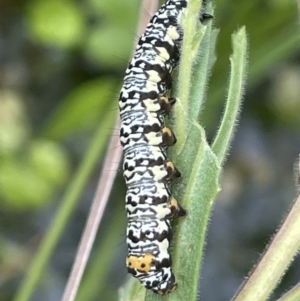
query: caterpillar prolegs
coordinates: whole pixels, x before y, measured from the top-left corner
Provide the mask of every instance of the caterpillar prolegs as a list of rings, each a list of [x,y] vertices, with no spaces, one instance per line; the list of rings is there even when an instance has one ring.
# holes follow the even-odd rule
[[[120,138],[124,151],[124,177],[128,188],[126,196],[126,206],[128,222],[127,231],[127,238],[128,254],[126,262],[128,272],[132,274],[147,288],[161,295],[171,292],[177,287],[175,277],[172,271],[172,261],[170,251],[170,243],[172,235],[171,220],[187,213],[172,196],[168,186],[173,179],[180,177],[180,173],[172,162],[168,160],[166,152],[167,148],[175,144],[176,140],[174,133],[164,125],[164,116],[169,113],[176,100],[166,96],[167,90],[171,89],[172,83],[171,71],[178,65],[183,34],[182,28],[180,24],[182,13],[187,6],[188,0],[168,0],[152,18],[145,31],[139,40],[135,54],[127,69],[119,99],[120,118],[121,118]],[[200,20],[211,15],[202,14]]]

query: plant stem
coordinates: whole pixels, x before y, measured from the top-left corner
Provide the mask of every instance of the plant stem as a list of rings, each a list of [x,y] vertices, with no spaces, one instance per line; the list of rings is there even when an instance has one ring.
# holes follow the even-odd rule
[[[293,287],[290,291],[285,294],[279,299],[276,301],[299,301],[300,299],[300,283],[297,284],[297,285]]]
[[[79,167],[73,180],[70,185],[68,190],[63,198],[61,206],[58,210],[56,215],[48,231],[45,236],[37,253],[30,267],[23,283],[20,289],[14,298],[14,301],[28,301],[37,285],[41,279],[41,276],[58,241],[63,232],[68,221],[74,209],[78,199],[82,192],[88,180],[90,175],[94,168],[101,152],[104,148],[108,136],[103,133],[103,128],[108,128],[112,127],[114,119],[112,114],[116,113],[112,109],[106,117],[101,124],[88,150],[82,163]]]
[[[234,301],[265,301],[277,285],[300,248],[300,194],[297,199],[283,224],[279,230],[258,264],[252,272],[248,280],[246,281],[237,295],[234,299]]]
[[[197,54],[201,38],[198,45],[194,46],[194,41],[195,35],[197,31],[198,18],[202,1],[200,0],[190,0],[187,9],[183,14],[182,21],[184,32],[179,71],[178,80],[179,83],[178,88],[178,100],[174,108],[176,119],[176,123],[174,127],[174,131],[176,132],[177,142],[174,148],[176,149],[176,154],[179,154],[183,147],[186,136],[186,132],[187,126],[186,122],[187,106],[189,100],[190,90],[190,86],[192,74],[192,65],[194,64]],[[205,32],[206,28],[204,25],[201,30]],[[202,37],[205,35],[202,33]]]

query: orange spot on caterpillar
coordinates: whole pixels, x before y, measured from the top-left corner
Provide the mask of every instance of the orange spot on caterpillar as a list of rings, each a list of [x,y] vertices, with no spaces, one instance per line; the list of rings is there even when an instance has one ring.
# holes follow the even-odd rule
[[[151,268],[153,262],[155,258],[154,255],[150,254],[146,254],[143,256],[132,256],[132,255],[127,257],[126,262],[127,267],[138,270],[138,271],[143,272],[149,272]]]

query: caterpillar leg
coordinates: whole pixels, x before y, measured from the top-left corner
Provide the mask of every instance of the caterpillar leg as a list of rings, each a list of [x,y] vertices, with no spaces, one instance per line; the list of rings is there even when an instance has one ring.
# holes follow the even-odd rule
[[[213,18],[214,17],[210,14],[206,13],[201,13],[199,17],[199,19],[201,22],[204,21],[208,20]]]
[[[160,112],[161,114],[165,115],[169,114],[172,108],[176,101],[176,98],[170,97],[170,98],[166,96],[160,96],[158,102],[159,100],[160,109],[161,107]]]
[[[172,146],[176,143],[177,139],[176,139],[175,135],[172,130],[167,127],[164,127],[161,131],[162,135],[162,139],[163,141],[161,145],[161,146],[166,148],[170,146]]]
[[[172,197],[169,201],[168,204],[168,206],[171,212],[168,218],[173,219],[175,219],[179,217],[183,217],[187,215],[187,211],[182,207],[176,199]]]
[[[165,178],[166,182],[169,183],[173,181],[175,179],[181,177],[181,173],[180,172],[171,161],[169,161],[166,163],[167,175]]]

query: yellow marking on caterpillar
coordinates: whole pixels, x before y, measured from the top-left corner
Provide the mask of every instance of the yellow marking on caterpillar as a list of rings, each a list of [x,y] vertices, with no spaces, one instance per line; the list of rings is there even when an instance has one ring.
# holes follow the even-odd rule
[[[126,262],[127,267],[134,269],[136,269],[143,272],[147,272],[146,273],[150,271],[152,264],[155,258],[154,255],[150,254],[146,254],[143,256],[132,256],[132,255],[127,257]]]
[[[172,207],[176,208],[177,211],[179,209],[179,205],[178,201],[174,198],[172,197],[169,201],[169,205],[168,203],[169,208],[174,208]]]

